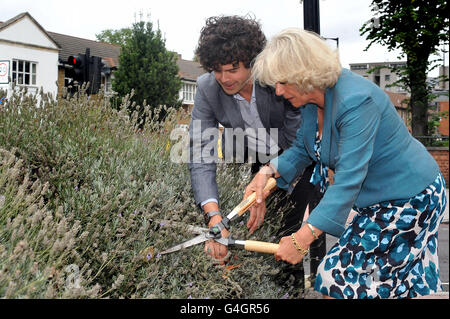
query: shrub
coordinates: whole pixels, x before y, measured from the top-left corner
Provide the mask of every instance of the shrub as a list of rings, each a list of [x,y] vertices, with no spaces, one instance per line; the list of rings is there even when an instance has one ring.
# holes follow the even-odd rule
[[[135,122],[136,114],[129,116],[126,110],[130,100],[126,97],[117,111],[103,96],[89,97],[82,92],[73,97],[56,101],[44,94],[32,96],[21,90],[0,106],[0,297],[12,298],[285,298],[292,295],[293,287],[279,286],[274,279],[279,272],[279,265],[272,256],[232,248],[228,263],[220,265],[203,253],[204,245],[189,248],[184,251],[161,256],[158,252],[195,236],[186,230],[186,225],[204,226],[203,217],[194,204],[187,165],[170,162],[169,133],[175,122],[175,111],[168,108],[165,122],[157,122],[158,110],[152,113],[147,109],[147,121],[141,130]],[[228,211],[238,204],[250,177],[249,166],[228,164],[218,166],[218,178],[223,210]],[[250,237],[243,222],[239,220],[232,225],[234,238],[279,242],[274,235],[279,227],[280,213],[266,216],[266,223]]]

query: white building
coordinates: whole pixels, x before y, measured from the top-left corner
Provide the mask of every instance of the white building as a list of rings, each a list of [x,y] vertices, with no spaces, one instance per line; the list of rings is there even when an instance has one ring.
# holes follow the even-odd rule
[[[182,102],[184,106],[191,108],[193,107],[197,86],[196,82],[198,77],[206,72],[201,66],[198,62],[188,60],[184,60],[180,54],[178,54],[177,64],[179,68],[178,75],[182,82],[182,87],[179,93],[179,97]]]
[[[37,92],[42,86],[44,93],[51,93],[55,98],[62,96],[63,90],[72,79],[72,66],[68,65],[68,56],[84,54],[88,48],[91,56],[98,56],[102,58],[103,65],[102,72],[102,82],[106,94],[112,93],[111,80],[115,71],[119,65],[120,46],[47,31],[28,13],[24,12],[5,22],[0,22],[0,89],[7,90],[9,96],[12,91],[13,82],[18,87],[27,87],[29,93]],[[199,63],[182,59],[180,54],[177,60],[179,70],[178,75],[183,83],[179,95],[186,109],[192,108],[196,91],[196,79],[205,72]]]
[[[350,64],[350,70],[368,79],[376,84],[381,88],[390,92],[397,93],[408,93],[403,87],[393,84],[399,79],[398,76],[394,70],[401,67],[406,66],[406,62],[402,61],[397,62],[382,62],[362,63],[358,63]],[[369,70],[373,70],[372,72],[368,72]]]
[[[7,90],[9,96],[12,91],[12,84],[14,83],[19,87],[27,87],[30,93],[38,92],[42,86],[44,93],[51,93],[55,98],[57,94],[58,64],[58,53],[60,49],[58,45],[29,13],[25,12],[5,22],[0,22],[0,89]]]

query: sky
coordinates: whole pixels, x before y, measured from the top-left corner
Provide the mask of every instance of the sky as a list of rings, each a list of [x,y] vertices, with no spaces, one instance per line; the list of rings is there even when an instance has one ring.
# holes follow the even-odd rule
[[[90,0],[64,1],[56,0],[3,0],[0,21],[5,21],[22,12],[29,12],[45,30],[88,39],[96,40],[96,34],[107,29],[117,29],[129,27],[136,21],[150,21],[159,26],[165,38],[167,49],[182,54],[183,59],[192,60],[200,31],[208,17],[218,15],[242,15],[251,14],[259,20],[268,39],[283,29],[290,27],[303,28],[303,6],[299,0],[229,0],[225,1],[209,0],[130,0],[120,1]],[[328,38],[339,38],[339,50],[342,66],[348,68],[350,63],[371,62],[398,61],[399,51],[389,52],[380,45],[373,45],[368,51],[364,51],[368,43],[359,33],[360,27],[373,16],[370,10],[371,0],[320,0],[320,18],[321,36]],[[336,47],[336,41],[328,40],[330,46]],[[445,60],[448,66],[448,53]]]

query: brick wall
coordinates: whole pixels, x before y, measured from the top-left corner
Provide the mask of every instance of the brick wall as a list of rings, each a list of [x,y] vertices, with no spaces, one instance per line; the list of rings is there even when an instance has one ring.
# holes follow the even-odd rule
[[[428,147],[427,149],[429,152],[434,158],[438,164],[443,175],[446,183],[446,185],[447,189],[450,185],[449,180],[449,148],[443,147]],[[329,170],[329,173],[330,185],[333,184],[333,171]]]
[[[62,95],[63,87],[64,87],[65,69],[63,67],[59,67],[58,70],[58,97],[61,97]]]
[[[447,115],[442,117],[440,121],[440,124],[438,128],[441,135],[445,136],[449,136],[449,125],[448,112],[447,114]],[[440,101],[442,102],[438,102],[439,106],[439,112],[447,112],[449,111],[449,101]]]
[[[438,164],[444,177],[446,184],[447,187],[449,187],[449,148],[443,147],[428,147],[427,149],[434,158]]]

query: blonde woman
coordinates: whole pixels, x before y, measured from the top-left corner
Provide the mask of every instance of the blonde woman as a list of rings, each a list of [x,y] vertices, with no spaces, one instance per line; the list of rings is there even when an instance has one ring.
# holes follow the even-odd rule
[[[319,36],[307,31],[291,28],[283,31],[274,37],[256,59],[252,72],[261,84],[275,87],[277,95],[284,96],[294,107],[301,108],[302,122],[292,146],[260,170],[246,189],[245,198],[253,191],[257,192],[257,210],[264,206],[264,198],[269,194],[262,194],[262,189],[270,175],[276,177],[278,187],[287,188],[295,176],[314,161],[318,162],[310,182],[319,186],[324,196],[302,227],[290,236],[283,237],[274,258],[296,264],[307,254],[310,244],[324,232],[340,238],[321,261],[315,281],[315,289],[326,296],[336,298],[409,298],[441,291],[437,250],[437,235],[446,202],[444,181],[437,164],[420,142],[412,137],[386,94],[375,84],[341,67],[337,52],[331,50]],[[346,228],[346,221],[352,208],[359,212]],[[327,169],[334,170],[334,183],[328,186]]]

